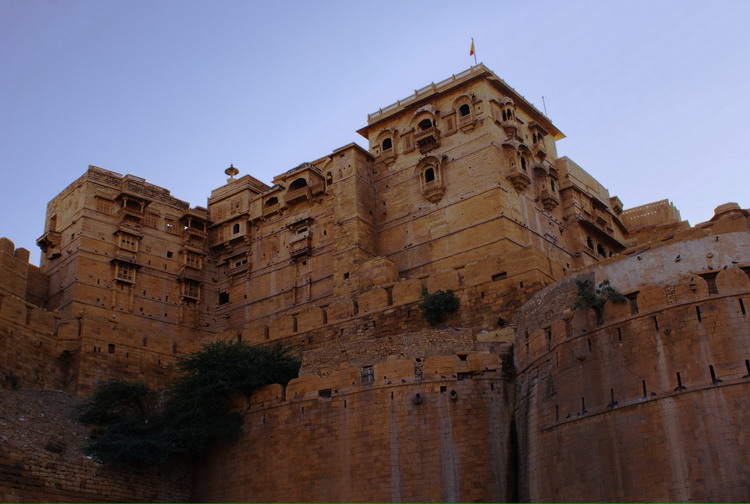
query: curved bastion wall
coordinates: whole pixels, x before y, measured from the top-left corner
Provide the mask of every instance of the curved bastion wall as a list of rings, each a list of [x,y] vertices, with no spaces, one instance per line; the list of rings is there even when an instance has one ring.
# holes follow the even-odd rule
[[[247,404],[240,405],[245,410],[242,439],[215,452],[197,471],[193,496],[197,501],[230,502],[492,502],[515,500],[512,411],[514,389],[511,376],[498,355],[486,352],[411,359],[389,360],[369,367],[341,369],[326,377],[306,376],[292,380],[286,388],[274,384],[254,393]]]
[[[519,449],[524,455],[520,471],[520,500],[533,501],[746,501],[750,495],[750,443],[747,434],[750,417],[747,401],[750,385],[750,232],[731,232],[714,234],[643,250],[579,272],[540,291],[519,311],[516,342],[517,394],[516,420],[519,426]],[[577,291],[576,280],[591,280],[597,285],[606,279],[629,300],[623,304],[607,303],[600,325],[592,309],[572,311]]]

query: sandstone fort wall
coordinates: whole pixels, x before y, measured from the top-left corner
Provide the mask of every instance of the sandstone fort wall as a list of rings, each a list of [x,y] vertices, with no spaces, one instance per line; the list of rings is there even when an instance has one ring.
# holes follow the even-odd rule
[[[554,284],[533,297],[519,313],[517,339],[518,393],[517,420],[520,426],[520,449],[525,455],[521,471],[521,499],[533,501],[566,500],[632,501],[662,499],[669,501],[746,501],[750,488],[747,482],[748,446],[744,427],[750,419],[745,403],[750,386],[750,265],[748,232],[712,235],[645,251]],[[575,300],[575,279],[607,280],[632,299],[622,304],[607,304],[601,326],[591,310],[574,312],[569,309]],[[645,278],[642,267],[651,272]]]
[[[194,498],[198,500],[263,502],[286,501],[406,502],[410,501],[467,502],[514,500],[514,462],[511,458],[513,385],[504,378],[500,357],[492,354],[471,353],[460,358],[456,355],[394,360],[375,364],[370,368],[348,368],[337,371],[327,378],[310,376],[292,380],[285,389],[278,385],[268,387],[251,396],[240,442],[219,451],[203,465],[195,482]]]

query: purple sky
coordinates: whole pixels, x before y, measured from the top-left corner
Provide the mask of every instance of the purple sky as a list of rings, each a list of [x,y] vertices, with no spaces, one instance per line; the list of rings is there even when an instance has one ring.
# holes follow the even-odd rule
[[[224,169],[231,163],[265,182],[304,161],[314,160],[351,141],[364,142],[354,131],[366,123],[367,114],[474,64],[467,51],[473,36],[479,59],[540,109],[544,95],[550,119],[569,137],[558,143],[558,153],[572,158],[630,207],[665,198],[671,199],[692,224],[710,219],[715,206],[732,200],[749,207],[750,168],[743,152],[750,108],[750,39],[747,35],[749,1],[554,1],[548,2],[354,1],[32,0],[0,0],[0,207],[3,217],[0,233],[32,251],[32,262],[39,263],[35,239],[43,233],[46,203],[93,164],[109,170],[141,176],[194,205],[204,205],[211,189],[225,183]]]

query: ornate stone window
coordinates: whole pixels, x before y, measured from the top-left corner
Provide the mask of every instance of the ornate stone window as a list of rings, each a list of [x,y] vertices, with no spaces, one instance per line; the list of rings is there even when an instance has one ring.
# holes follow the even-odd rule
[[[306,200],[310,197],[310,188],[308,187],[308,183],[306,179],[302,177],[296,179],[290,184],[286,194],[285,199],[286,203],[292,203],[297,201]]]
[[[120,281],[131,283],[135,283],[136,275],[136,265],[130,263],[117,261],[116,265],[115,278]]]
[[[201,288],[200,282],[194,280],[186,279],[182,283],[182,293],[183,297],[190,298],[196,300],[200,300]]]
[[[442,171],[442,160],[434,156],[427,156],[420,161],[417,166],[417,173],[420,179],[420,188],[423,195],[427,200],[434,203],[439,201],[443,196],[445,189]]]
[[[469,105],[468,104],[464,104],[459,107],[459,116],[462,117],[470,116],[471,114],[471,110]]]
[[[393,143],[391,138],[387,136],[383,141],[381,145],[382,147],[382,151],[384,152],[392,149],[393,147]]]

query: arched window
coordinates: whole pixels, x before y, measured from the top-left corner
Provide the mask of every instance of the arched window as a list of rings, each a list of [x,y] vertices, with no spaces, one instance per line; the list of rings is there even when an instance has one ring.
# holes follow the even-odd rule
[[[326,183],[327,185],[331,185],[333,182],[333,178],[331,173],[329,171],[326,176]]]
[[[606,253],[604,247],[600,244],[598,244],[597,247],[597,251],[599,255],[606,258]]]
[[[552,192],[556,192],[556,184],[554,180],[555,179],[550,179],[550,184],[551,190]]]
[[[431,120],[426,118],[419,122],[418,125],[421,130],[426,130],[432,127],[433,125]]]
[[[590,236],[587,236],[587,247],[593,250],[594,247],[593,242]]]
[[[292,191],[307,186],[307,181],[303,178],[298,178],[291,183],[289,187],[289,191]]]
[[[505,116],[507,116],[507,120],[511,121],[512,119],[513,121],[513,113],[512,109],[508,108],[507,110],[506,108],[506,112]]]
[[[470,108],[468,104],[464,104],[459,107],[459,113],[461,117],[467,116],[470,115]]]
[[[425,183],[429,183],[434,181],[435,179],[435,173],[434,169],[431,167],[426,170],[425,169],[424,175]]]
[[[382,145],[382,150],[384,151],[392,149],[392,140],[391,138],[387,138],[383,140]]]
[[[240,232],[240,225],[239,223],[235,223],[232,227],[232,234],[236,234]]]
[[[268,207],[278,204],[278,198],[276,197],[271,197],[266,201],[265,206]]]
[[[507,115],[505,110],[503,108],[502,113],[502,119],[503,121],[507,121],[508,120]]]
[[[527,171],[527,162],[525,158],[526,157],[521,156],[520,160],[521,164],[521,168],[525,171]]]

